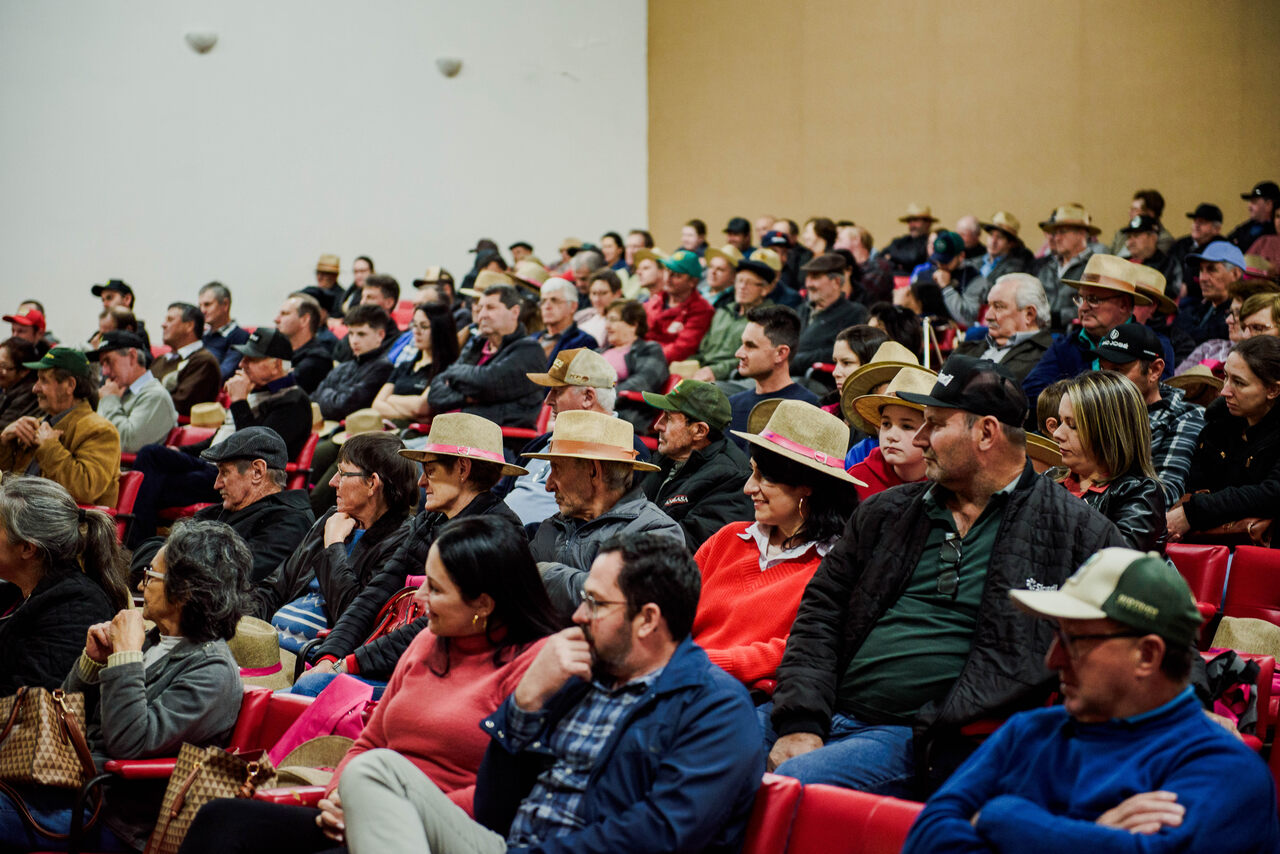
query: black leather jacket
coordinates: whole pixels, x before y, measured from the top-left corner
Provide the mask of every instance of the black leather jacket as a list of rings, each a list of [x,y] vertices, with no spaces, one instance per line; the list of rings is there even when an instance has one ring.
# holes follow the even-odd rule
[[[1101,492],[1085,492],[1082,499],[1114,523],[1130,548],[1145,552],[1154,551],[1164,554],[1167,539],[1166,506],[1162,488],[1157,480],[1141,475],[1125,475],[1111,481],[1107,489]]]

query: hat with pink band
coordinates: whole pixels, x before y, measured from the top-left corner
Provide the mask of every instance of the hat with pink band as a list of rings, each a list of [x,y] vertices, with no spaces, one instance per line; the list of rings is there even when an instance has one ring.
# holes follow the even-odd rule
[[[420,462],[427,462],[437,456],[452,456],[497,464],[502,467],[502,475],[522,476],[528,474],[528,469],[506,462],[503,452],[501,426],[482,417],[465,413],[446,413],[433,417],[425,446],[419,448],[400,450],[399,454],[408,459]]]
[[[767,421],[758,432],[730,431],[735,435],[753,445],[778,454],[800,464],[849,483],[866,486],[845,470],[844,462],[849,436],[849,428],[839,418],[811,404],[793,400],[768,400],[757,405],[757,409],[768,406],[773,407]]]

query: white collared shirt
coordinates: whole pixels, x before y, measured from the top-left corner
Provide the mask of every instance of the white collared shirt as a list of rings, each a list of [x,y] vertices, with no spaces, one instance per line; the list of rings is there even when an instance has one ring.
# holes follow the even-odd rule
[[[811,548],[815,548],[820,558],[824,557],[834,544],[834,538],[824,542],[816,542],[812,541],[769,555],[769,539],[773,526],[762,526],[759,522],[754,522],[737,536],[746,541],[754,541],[760,553],[759,562],[761,573],[780,563],[799,558]]]
[[[174,351],[180,360],[186,360],[193,354],[204,347],[203,340],[197,340]]]
[[[127,391],[136,396],[147,386],[151,383],[157,381],[149,369],[140,376],[128,387]]]

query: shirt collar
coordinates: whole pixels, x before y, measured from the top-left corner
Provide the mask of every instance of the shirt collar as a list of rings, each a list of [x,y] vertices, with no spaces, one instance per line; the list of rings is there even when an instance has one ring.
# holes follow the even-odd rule
[[[1189,684],[1176,696],[1164,704],[1155,708],[1121,720],[1129,725],[1139,724],[1168,712],[1175,706],[1184,702],[1189,694],[1193,694],[1193,689]]]
[[[593,687],[609,696],[615,696],[621,694],[641,694],[647,691],[656,681],[665,669],[665,665],[646,674],[619,685],[608,686],[596,678],[592,680]]]
[[[225,338],[237,327],[237,323],[233,318],[224,326],[214,331],[215,334]]]
[[[825,557],[834,544],[834,540],[819,542],[811,541],[786,549],[767,558],[768,542],[772,526],[762,526],[759,522],[754,522],[737,535],[745,541],[754,541],[760,554],[759,563],[762,572],[780,563],[801,557],[811,548],[815,548],[820,559]]]
[[[187,359],[195,352],[204,347],[203,340],[197,340],[180,348],[176,352],[180,359]]]
[[[156,381],[150,370],[147,370],[128,387],[128,391],[136,395],[140,393],[143,389],[151,383]]]

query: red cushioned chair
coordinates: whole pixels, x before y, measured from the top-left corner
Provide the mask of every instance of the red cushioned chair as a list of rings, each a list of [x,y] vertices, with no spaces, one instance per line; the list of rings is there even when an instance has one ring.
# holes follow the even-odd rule
[[[895,854],[900,851],[916,815],[924,808],[922,804],[821,784],[804,785],[791,832],[786,854]]]
[[[802,786],[797,779],[766,773],[758,790],[748,826],[742,854],[778,854],[785,851],[794,815],[802,793]]]
[[[1221,603],[1230,559],[1229,549],[1222,545],[1203,545],[1175,543],[1167,545],[1167,554],[1190,587],[1193,595],[1200,602],[1211,603],[1215,608]]]
[[[133,520],[133,510],[139,490],[143,481],[143,473],[134,471],[120,472],[117,502],[115,506],[78,504],[78,506],[87,510],[91,509],[105,512],[116,520],[118,541],[124,543],[129,526]]]
[[[1232,559],[1222,611],[1227,616],[1257,618],[1280,625],[1280,551],[1253,546],[1238,546]]]
[[[306,489],[310,486],[309,481],[314,454],[320,437],[318,433],[312,432],[294,461],[289,462],[286,466],[286,470],[289,474],[287,489]]]
[[[509,426],[502,426],[501,431],[504,439],[534,439],[548,431],[552,415],[550,406],[544,402],[539,412],[534,428],[525,428]]]
[[[1256,662],[1259,666],[1259,673],[1256,684],[1257,700],[1257,724],[1253,735],[1243,734],[1241,739],[1256,752],[1261,753],[1265,741],[1267,741],[1276,722],[1277,711],[1272,696],[1272,685],[1275,669],[1275,660],[1273,656],[1237,651],[1237,655]],[[1216,656],[1208,652],[1200,652],[1206,662]]]

